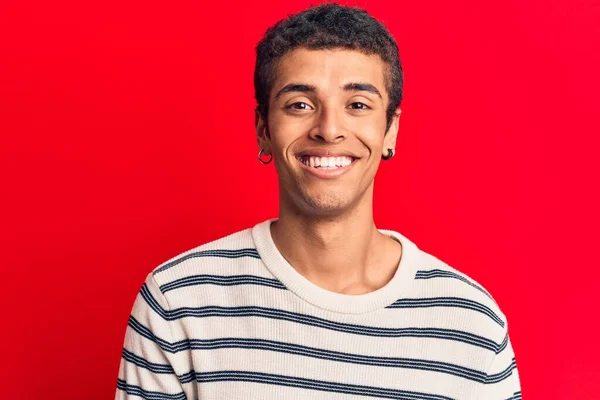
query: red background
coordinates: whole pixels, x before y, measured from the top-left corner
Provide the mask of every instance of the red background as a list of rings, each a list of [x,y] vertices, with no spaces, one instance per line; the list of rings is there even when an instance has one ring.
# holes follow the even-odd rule
[[[2,271],[2,399],[106,399],[114,396],[122,343],[130,308],[146,274],[160,263],[182,251],[277,215],[277,182],[273,165],[263,166],[256,161],[253,86],[254,47],[267,27],[286,15],[304,9],[310,2],[118,2],[41,2],[4,0],[0,6],[0,172]],[[398,41],[407,81],[396,158],[382,165],[376,181],[376,221],[379,227],[399,230],[424,249],[473,277],[492,293],[508,317],[525,399],[597,399],[600,379],[598,336],[598,148],[600,2],[591,0],[510,0],[490,3],[472,0],[366,1],[351,3],[364,7],[387,25]]]

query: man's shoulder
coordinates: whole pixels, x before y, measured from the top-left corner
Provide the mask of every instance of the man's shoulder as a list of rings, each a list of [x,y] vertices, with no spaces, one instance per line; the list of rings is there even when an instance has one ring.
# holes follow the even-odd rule
[[[252,235],[252,228],[246,228],[200,245],[180,253],[155,267],[151,273],[153,277],[160,285],[176,279],[184,278],[184,276],[210,272],[205,267],[237,259],[244,259],[249,258],[260,259],[255,247]]]
[[[423,293],[435,293],[435,297],[442,299],[449,303],[454,301],[453,305],[471,309],[485,315],[496,323],[493,324],[500,330],[496,331],[498,335],[504,335],[507,328],[507,319],[501,308],[493,296],[484,285],[466,273],[435,256],[426,252],[422,252],[425,261],[420,268],[416,272],[415,277],[415,281],[422,284],[418,285]]]
[[[480,298],[484,297],[493,300],[492,296],[486,288],[482,284],[466,273],[462,272],[459,268],[456,268],[434,255],[422,251],[423,257],[425,261],[420,269],[416,273],[415,279],[426,279],[443,278],[454,279],[464,284],[450,281],[449,282],[458,284],[449,286],[449,290],[461,291],[468,295]]]

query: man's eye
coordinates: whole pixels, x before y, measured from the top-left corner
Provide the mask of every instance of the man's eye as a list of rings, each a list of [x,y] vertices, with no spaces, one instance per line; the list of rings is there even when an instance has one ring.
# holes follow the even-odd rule
[[[352,109],[365,110],[369,108],[367,105],[361,102],[355,102],[350,105]]]
[[[303,102],[296,102],[286,107],[287,109],[306,110],[310,109],[311,108],[307,103]]]

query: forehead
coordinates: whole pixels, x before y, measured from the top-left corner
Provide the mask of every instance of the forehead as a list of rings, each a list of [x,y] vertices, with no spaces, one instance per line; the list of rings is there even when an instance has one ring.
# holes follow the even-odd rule
[[[276,93],[282,87],[291,83],[313,84],[319,91],[325,91],[340,90],[345,84],[358,82],[363,83],[369,83],[377,87],[385,97],[385,71],[386,65],[379,55],[375,54],[368,55],[356,50],[342,49],[312,50],[304,48],[299,48],[293,50],[282,57],[277,66],[276,75],[271,93]]]

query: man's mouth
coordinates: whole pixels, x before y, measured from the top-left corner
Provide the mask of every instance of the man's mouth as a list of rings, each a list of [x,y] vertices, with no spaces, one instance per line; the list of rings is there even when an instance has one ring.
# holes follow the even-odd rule
[[[328,169],[330,170],[347,167],[357,159],[349,156],[322,157],[316,156],[298,156],[299,161],[308,167],[319,169]]]

